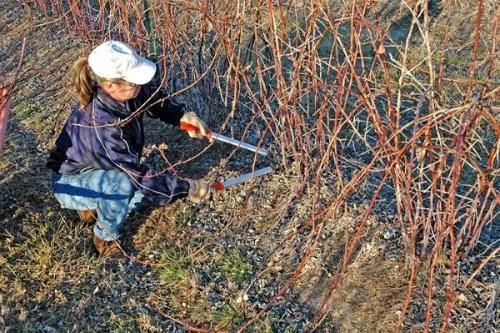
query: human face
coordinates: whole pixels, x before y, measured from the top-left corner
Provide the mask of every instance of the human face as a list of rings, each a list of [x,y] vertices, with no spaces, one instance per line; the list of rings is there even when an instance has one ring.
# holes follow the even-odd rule
[[[120,102],[125,102],[136,97],[139,93],[141,86],[130,83],[117,83],[106,81],[101,86],[104,91],[114,99]]]

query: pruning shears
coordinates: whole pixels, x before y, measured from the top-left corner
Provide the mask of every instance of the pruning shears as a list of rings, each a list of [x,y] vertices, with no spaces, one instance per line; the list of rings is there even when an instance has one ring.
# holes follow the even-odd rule
[[[228,187],[240,184],[250,180],[256,177],[262,176],[267,174],[273,171],[273,170],[270,166],[263,168],[254,171],[237,177],[231,178],[221,182],[217,181],[211,185],[212,189],[219,191],[221,191],[227,188]]]
[[[230,144],[237,147],[245,149],[264,156],[267,156],[268,153],[266,149],[258,147],[223,135],[218,133],[213,132],[207,129],[205,137],[208,139],[214,139],[214,140]],[[179,127],[183,130],[188,131],[194,131],[200,134],[200,129],[195,126],[185,122],[181,122]]]
[[[249,173],[223,181],[217,181],[211,184],[211,188],[217,191],[221,191],[229,187],[237,185],[245,182],[257,177],[265,175],[273,171],[272,167],[265,167]],[[230,144],[237,147],[242,148],[261,155],[266,156],[268,153],[266,149],[255,146],[223,135],[218,133],[212,132],[211,130],[207,130],[205,136],[206,138]],[[181,122],[180,125],[181,130],[188,131],[194,131],[200,134],[200,129],[195,126],[185,122]]]

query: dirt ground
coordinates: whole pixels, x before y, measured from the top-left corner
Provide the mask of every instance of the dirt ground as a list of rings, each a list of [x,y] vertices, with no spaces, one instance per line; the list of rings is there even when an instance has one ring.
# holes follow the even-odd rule
[[[2,65],[20,51],[22,40],[26,37],[26,51],[21,80],[15,93],[6,148],[0,160],[0,330],[15,332],[186,332],[195,326],[210,331],[234,331],[262,310],[293,274],[293,270],[304,256],[302,242],[311,240],[305,234],[288,242],[284,236],[294,232],[312,216],[312,199],[307,196],[291,210],[278,210],[299,188],[300,171],[296,166],[280,169],[252,183],[212,195],[211,199],[197,206],[185,201],[128,217],[122,242],[124,251],[137,259],[123,263],[97,258],[91,243],[92,229],[80,223],[75,212],[61,209],[49,190],[50,173],[45,167],[47,155],[75,100],[68,87],[68,72],[75,60],[83,54],[83,47],[77,39],[61,30],[57,22],[45,22],[31,19],[13,2],[0,0],[0,61]],[[408,271],[401,242],[393,216],[388,213],[371,217],[356,251],[351,269],[347,272],[329,306],[329,314],[317,329],[318,332],[388,332],[397,324],[407,287]],[[354,234],[353,226],[362,216],[365,206],[359,204],[339,213],[322,231],[320,239],[295,284],[275,301],[271,309],[248,327],[247,332],[302,332],[313,328],[309,325],[325,294],[329,293],[342,262],[345,236]],[[498,325],[497,298],[499,287],[496,277],[499,268],[493,264],[460,300],[454,315],[453,332],[493,332]],[[252,156],[241,152],[227,160],[232,149],[217,144],[190,164],[179,167],[177,171],[186,177],[216,179],[232,177],[248,168]],[[192,140],[174,128],[149,120],[146,153],[147,162],[162,167],[157,145],[163,142],[170,146],[166,156],[173,161],[190,158],[207,146],[206,142]],[[419,299],[425,298],[425,287],[415,291],[417,301],[412,304],[404,331],[421,332],[425,313]],[[335,175],[324,174],[323,198],[334,196]],[[444,279],[438,279],[436,302],[437,309],[446,301]],[[10,76],[15,69],[15,61],[3,69]],[[447,270],[443,265],[437,274]]]

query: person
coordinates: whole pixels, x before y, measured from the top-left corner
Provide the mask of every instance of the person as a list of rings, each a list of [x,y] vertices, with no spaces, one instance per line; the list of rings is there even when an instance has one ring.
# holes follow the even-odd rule
[[[150,207],[166,205],[185,197],[197,203],[209,196],[208,183],[202,180],[183,179],[167,174],[157,174],[149,167],[140,163],[144,142],[143,114],[178,127],[181,121],[199,128],[198,132],[187,132],[192,137],[203,137],[207,130],[205,123],[193,112],[185,112],[184,105],[176,104],[165,97],[165,93],[151,82],[157,69],[155,64],[139,54],[127,44],[117,41],[106,41],[91,51],[88,57],[78,60],[73,67],[73,84],[79,98],[79,104],[74,107],[48,158],[47,167],[53,170],[52,185],[53,193],[62,207],[78,211],[82,221],[90,223],[96,222],[94,228],[93,243],[100,256],[120,255],[118,240],[122,226],[128,213]]]

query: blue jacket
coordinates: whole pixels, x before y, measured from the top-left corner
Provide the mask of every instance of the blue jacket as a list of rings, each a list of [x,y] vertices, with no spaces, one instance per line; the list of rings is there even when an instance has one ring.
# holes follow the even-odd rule
[[[98,88],[91,102],[83,109],[75,106],[60,135],[57,140],[48,160],[47,167],[60,174],[69,175],[92,169],[118,170],[129,175],[136,188],[145,194],[146,198],[156,205],[165,205],[188,195],[189,187],[188,182],[166,174],[156,175],[148,166],[140,164],[144,141],[143,114],[147,114],[151,117],[178,126],[181,118],[184,113],[183,109],[184,105],[178,105],[169,101],[161,90],[157,94],[151,85],[144,85],[137,97],[122,104],[115,100]],[[140,110],[147,110],[134,117],[124,124],[116,124],[145,104]]]

